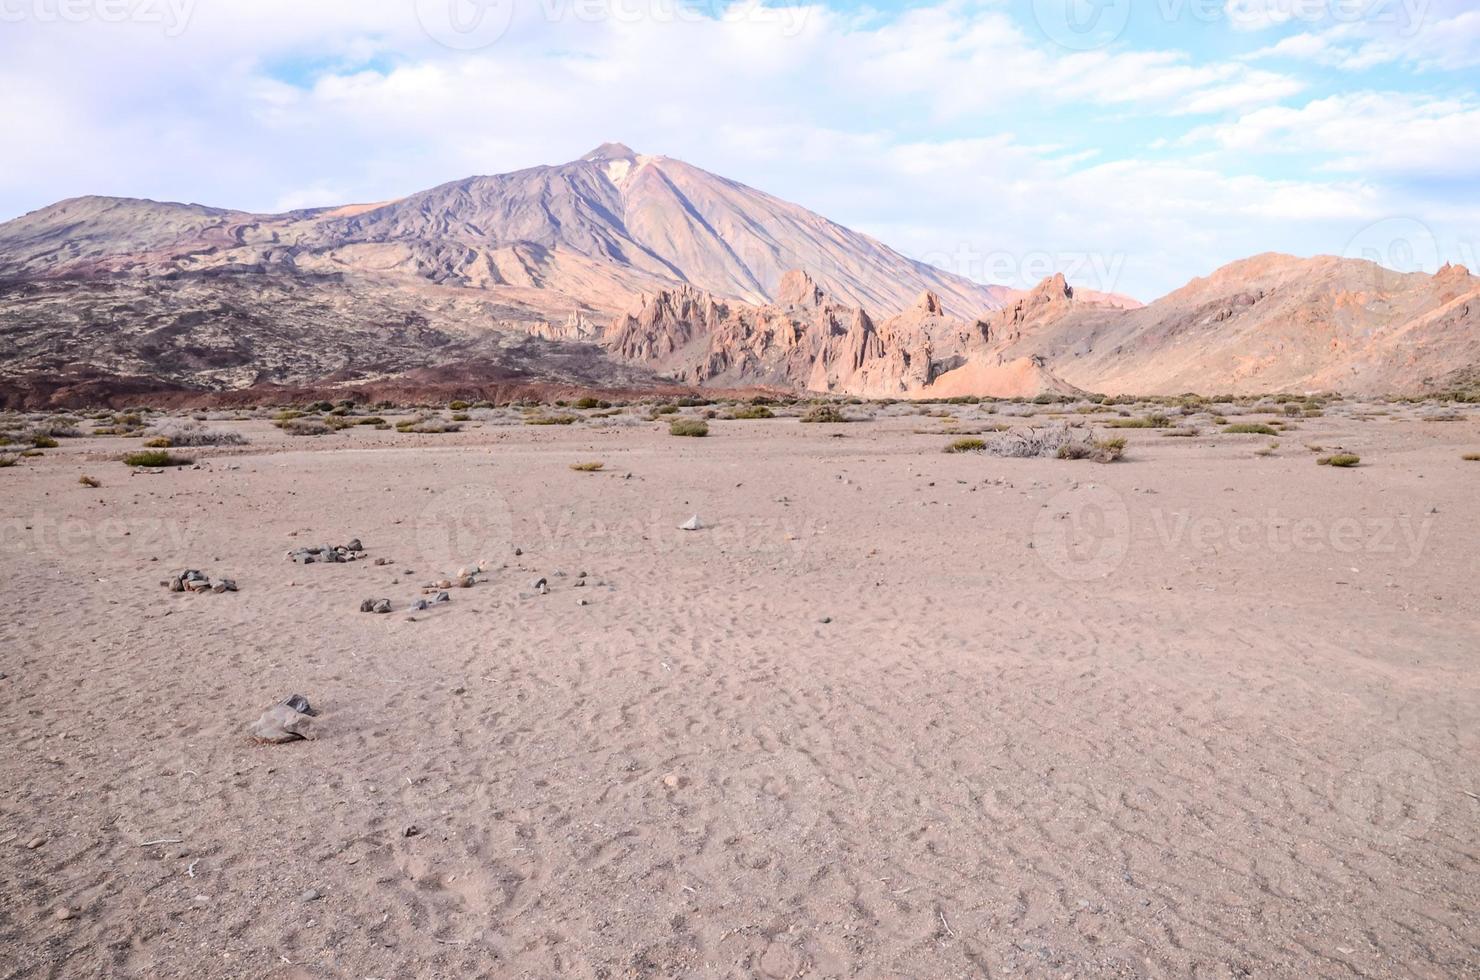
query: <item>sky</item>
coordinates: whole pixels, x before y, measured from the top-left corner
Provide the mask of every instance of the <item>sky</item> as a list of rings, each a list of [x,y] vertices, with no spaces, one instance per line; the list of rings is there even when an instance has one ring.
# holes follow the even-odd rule
[[[0,0],[0,221],[78,194],[133,196],[262,211],[387,200],[458,178],[568,161],[609,140],[645,153],[675,157],[805,206],[919,259],[977,280],[1023,287],[1059,270],[1080,286],[1152,299],[1232,260],[1267,251],[1371,258],[1398,269],[1434,271],[1445,260],[1480,267],[1480,5],[1471,0],[979,0],[874,5],[851,1],[788,6],[749,0]]]

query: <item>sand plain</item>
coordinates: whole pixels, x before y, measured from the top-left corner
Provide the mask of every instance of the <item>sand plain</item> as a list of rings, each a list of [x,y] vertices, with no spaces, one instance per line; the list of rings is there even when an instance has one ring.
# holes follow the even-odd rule
[[[670,438],[663,424],[477,425],[439,436],[355,430],[291,439],[263,420],[209,423],[245,432],[249,446],[191,450],[198,467],[130,475],[118,439],[81,438],[1,472],[0,601],[0,977],[1455,977],[1480,975],[1480,468],[1480,410],[1435,423],[1410,406],[1379,416],[1346,404],[1278,440],[1206,430],[1191,439],[1129,429],[1127,458],[1113,464],[942,453],[951,436],[992,422],[972,407],[953,425],[894,409],[849,425],[714,420],[708,439]],[[319,710],[312,741],[257,746],[246,728],[267,705],[300,692]],[[288,549],[355,538],[388,564],[293,565]],[[480,558],[491,570],[436,609],[407,614],[422,585]],[[183,567],[235,578],[239,593],[171,594],[160,583]],[[1364,462],[1350,471],[1317,466],[1305,442],[1352,449]],[[392,615],[359,613],[362,598],[386,596]]]

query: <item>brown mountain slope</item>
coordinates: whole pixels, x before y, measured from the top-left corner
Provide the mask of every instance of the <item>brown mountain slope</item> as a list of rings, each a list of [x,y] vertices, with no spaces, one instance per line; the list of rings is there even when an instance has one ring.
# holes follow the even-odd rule
[[[226,268],[276,274],[331,273],[396,282],[408,278],[452,286],[525,292],[510,299],[537,312],[581,306],[610,313],[626,306],[635,294],[687,283],[717,296],[762,303],[774,298],[785,269],[807,267],[829,292],[844,301],[890,311],[902,310],[919,291],[930,289],[963,316],[994,308],[1014,293],[1005,287],[984,286],[908,259],[876,241],[759,191],[666,157],[638,155],[620,144],[608,144],[574,162],[458,181],[387,203],[264,215],[187,205],[104,198],[71,199],[0,225],[0,279],[121,272],[148,275]]]
[[[1447,267],[1436,275],[1396,273],[1366,261],[1324,256],[1308,259],[1267,253],[1228,265],[1142,308],[1124,311],[1079,302],[1060,280],[1044,282],[1028,296],[989,318],[990,347],[999,357],[1037,356],[1069,383],[1104,393],[1259,392],[1290,390],[1338,390],[1357,393],[1410,392],[1438,386],[1456,372],[1480,363],[1480,280],[1461,267]]]

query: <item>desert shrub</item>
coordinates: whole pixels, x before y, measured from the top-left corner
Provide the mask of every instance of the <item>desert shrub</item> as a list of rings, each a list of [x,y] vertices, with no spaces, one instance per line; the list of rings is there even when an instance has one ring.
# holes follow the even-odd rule
[[[672,421],[669,427],[669,433],[674,436],[703,437],[709,434],[708,424],[703,419],[679,418]]]
[[[566,414],[559,414],[555,415],[546,415],[532,416],[525,419],[525,424],[532,425],[570,425],[577,421],[577,417]]]
[[[145,448],[154,448],[165,449],[169,448],[173,445],[170,439],[163,437],[148,438],[144,443]]]
[[[18,456],[11,454],[0,454],[0,468],[6,468],[18,465]]]
[[[93,488],[97,488],[101,487],[100,481],[93,477],[88,475],[84,475],[79,478],[79,484],[86,487]]]
[[[159,449],[153,449],[128,454],[122,459],[127,466],[157,468],[189,465],[194,461],[186,457],[176,456],[165,450]]]
[[[434,434],[453,433],[461,431],[461,426],[455,422],[433,418],[420,421],[404,428],[400,427],[401,431],[422,434]]]
[[[1172,425],[1171,420],[1163,413],[1153,413],[1146,416],[1135,418],[1110,419],[1104,423],[1107,427],[1114,428],[1167,428]]]
[[[33,448],[40,449],[56,448],[59,444],[57,440],[47,433],[39,432],[34,432],[30,434],[28,441]]]
[[[1257,434],[1273,436],[1280,433],[1270,425],[1259,423],[1239,423],[1237,424],[1229,425],[1224,429],[1224,433],[1235,434]]]
[[[1067,459],[1093,459],[1109,463],[1122,457],[1126,443],[1124,439],[1097,439],[1082,425],[1064,424],[1050,427],[1017,429],[1003,434],[987,444],[986,451],[993,455],[1011,458],[1028,458],[1045,457]]]
[[[454,400],[449,404],[449,408],[451,411],[460,412],[465,411],[471,407],[469,402],[461,400]]]
[[[321,421],[303,418],[296,418],[279,422],[277,426],[290,436],[319,436],[327,434],[333,431],[329,425]]]
[[[245,436],[235,431],[208,428],[196,422],[167,420],[159,422],[145,433],[151,439],[144,446],[155,448],[242,445],[248,442]],[[155,445],[158,440],[163,440],[162,445]]]
[[[689,396],[684,396],[675,399],[675,403],[680,407],[700,407],[712,405],[713,399]]]
[[[770,419],[775,417],[774,412],[764,405],[737,406],[732,412],[730,418],[738,420],[751,420]]]
[[[1194,426],[1184,426],[1170,429],[1161,433],[1161,437],[1194,437],[1200,434],[1200,430]]]
[[[31,434],[36,435],[42,435],[56,439],[67,438],[75,438],[83,435],[76,425],[77,420],[64,416],[38,422],[31,427]]]
[[[353,424],[357,425],[382,426],[386,426],[387,422],[383,417],[377,416],[369,416],[354,419]]]
[[[653,414],[657,415],[674,414],[679,412],[679,406],[675,404],[665,404],[654,407]]]
[[[957,453],[980,452],[985,451],[987,447],[986,442],[979,438],[970,437],[956,439],[943,450],[948,453]]]
[[[1357,466],[1360,462],[1360,456],[1348,453],[1341,453],[1319,458],[1317,460],[1318,465],[1329,466],[1344,468]]]
[[[574,463],[570,464],[570,469],[579,472],[600,472],[604,467],[604,463],[597,461],[590,462]]]
[[[470,421],[471,417],[468,413],[462,412],[453,412],[450,417],[453,422],[463,422]]]
[[[1081,459],[1090,459],[1103,463],[1114,462],[1122,457],[1127,443],[1124,438],[1114,438],[1104,439],[1092,438],[1087,440],[1079,439],[1065,442],[1060,445],[1056,453],[1057,458],[1074,460]]]
[[[801,416],[800,422],[807,423],[845,423],[851,421],[836,406],[823,404],[814,406]]]
[[[577,409],[585,410],[594,409],[607,409],[612,407],[610,403],[593,397],[582,397],[575,402],[573,406]]]

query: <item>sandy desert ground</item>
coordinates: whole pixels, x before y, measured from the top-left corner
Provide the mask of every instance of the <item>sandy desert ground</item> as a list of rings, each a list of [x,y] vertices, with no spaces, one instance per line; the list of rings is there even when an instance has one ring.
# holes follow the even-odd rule
[[[893,409],[852,425],[715,420],[709,439],[671,438],[661,423],[549,426],[485,423],[440,436],[356,429],[320,438],[289,438],[264,420],[209,423],[247,433],[251,445],[193,450],[198,467],[130,475],[118,439],[82,437],[0,472],[0,601],[0,977],[1480,977],[1480,461],[1480,407],[1457,408],[1458,421],[1422,421],[1426,407],[1342,404],[1278,440],[1206,429],[1193,439],[1127,429],[1128,456],[1116,464],[945,454],[947,423]],[[257,746],[246,731],[264,707],[299,692],[319,710],[311,741]],[[422,584],[482,557],[492,570],[439,608],[407,614]],[[289,548],[355,539],[388,564],[293,565]],[[235,578],[239,593],[171,594],[160,582],[184,567]],[[1305,443],[1347,447],[1364,457],[1353,470],[1317,466]],[[952,431],[970,432],[996,418],[968,405]],[[390,616],[359,613],[362,598],[394,601]]]

